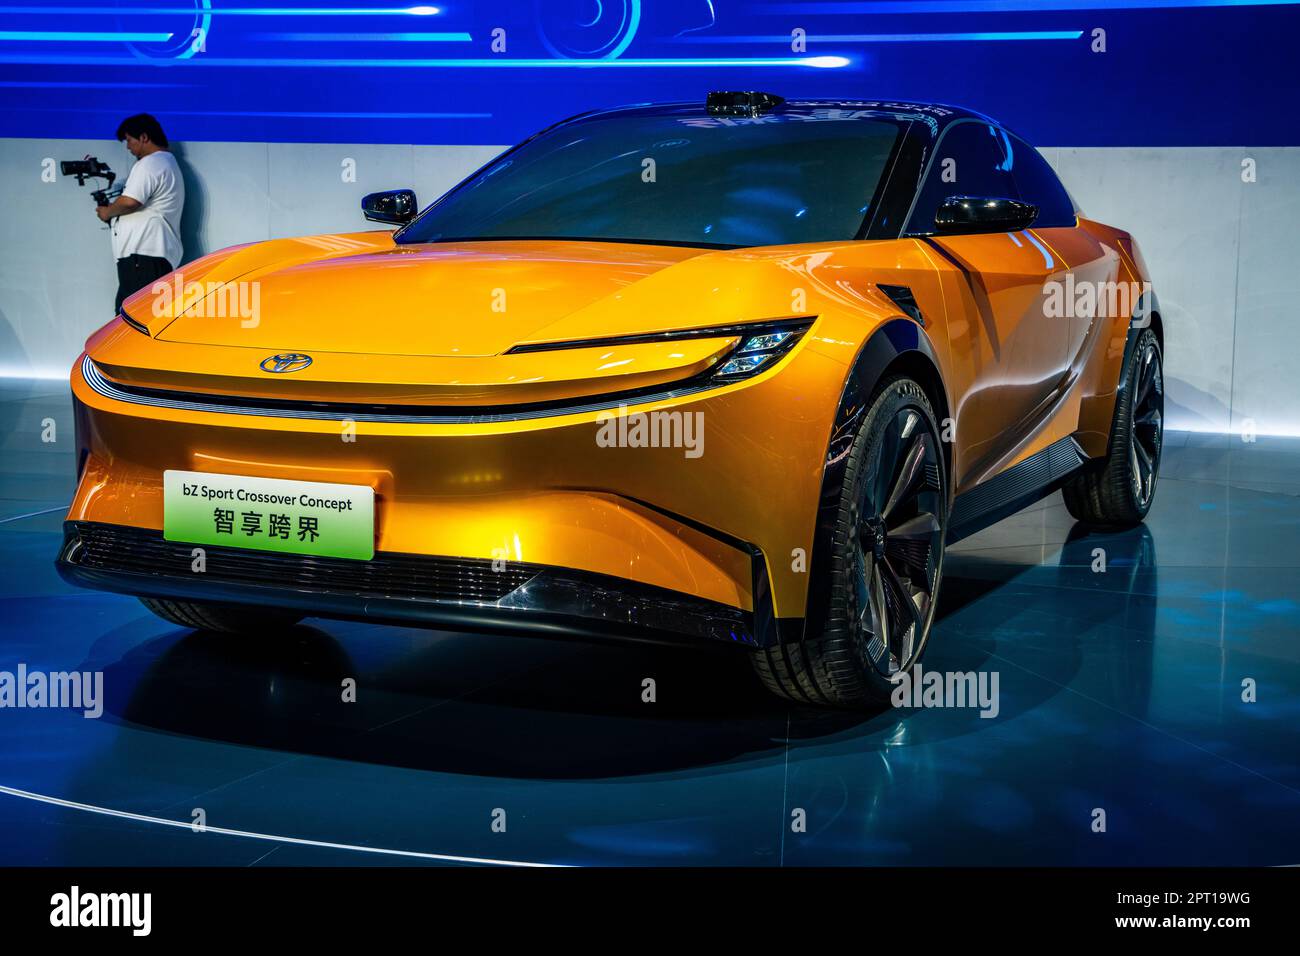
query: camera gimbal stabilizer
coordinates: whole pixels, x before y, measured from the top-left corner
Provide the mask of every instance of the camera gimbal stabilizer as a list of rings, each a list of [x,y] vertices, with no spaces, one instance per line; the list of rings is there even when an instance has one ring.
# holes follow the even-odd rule
[[[76,177],[79,186],[85,187],[87,178],[102,178],[106,180],[105,188],[93,191],[91,195],[97,206],[107,206],[113,201],[110,195],[116,175],[110,167],[93,156],[87,156],[84,160],[61,161],[60,170],[62,175]]]

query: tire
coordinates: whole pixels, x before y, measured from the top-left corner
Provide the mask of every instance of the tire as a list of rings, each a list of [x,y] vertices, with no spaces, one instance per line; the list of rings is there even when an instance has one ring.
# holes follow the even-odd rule
[[[857,709],[885,704],[898,681],[913,667],[925,649],[933,619],[941,579],[948,506],[946,466],[934,413],[923,389],[914,380],[899,377],[883,382],[862,421],[849,453],[838,507],[832,546],[830,601],[823,632],[797,643],[756,651],[751,658],[759,678],[771,692],[796,702]]]
[[[1161,353],[1156,335],[1149,327],[1139,334],[1122,371],[1121,388],[1117,399],[1107,455],[1067,481],[1062,490],[1065,506],[1073,517],[1089,526],[1100,529],[1119,529],[1132,527],[1142,522],[1151,507],[1157,481],[1163,437],[1164,398]]]
[[[303,615],[290,611],[268,608],[210,603],[180,602],[168,600],[140,597],[140,601],[147,609],[168,622],[191,629],[230,633],[259,633],[274,629],[288,627],[302,619]]]

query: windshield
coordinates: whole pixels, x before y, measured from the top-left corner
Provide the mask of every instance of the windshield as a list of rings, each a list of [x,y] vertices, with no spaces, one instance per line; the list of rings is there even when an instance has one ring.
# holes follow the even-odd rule
[[[401,243],[521,238],[582,239],[728,247],[850,240],[858,236],[901,128],[896,123],[851,111],[830,109],[750,118],[705,116],[684,109],[680,114],[625,114],[574,121],[542,134],[496,160],[432,206],[397,236]]]

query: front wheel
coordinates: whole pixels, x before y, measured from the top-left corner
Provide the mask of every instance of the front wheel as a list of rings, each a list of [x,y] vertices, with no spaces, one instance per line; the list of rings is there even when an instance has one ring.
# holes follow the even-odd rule
[[[168,622],[192,629],[230,633],[259,633],[290,626],[298,622],[304,616],[295,612],[278,609],[202,602],[187,602],[141,597],[140,601],[147,609]]]
[[[923,389],[912,379],[897,378],[885,383],[865,414],[847,460],[833,540],[831,593],[825,629],[801,642],[758,651],[752,656],[755,669],[768,690],[794,701],[854,708],[886,704],[894,687],[915,664],[925,648],[933,620],[942,572],[948,503],[946,469],[935,416]]]

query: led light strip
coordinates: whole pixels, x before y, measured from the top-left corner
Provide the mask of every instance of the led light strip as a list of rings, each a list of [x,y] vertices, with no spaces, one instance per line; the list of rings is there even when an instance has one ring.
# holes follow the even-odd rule
[[[676,329],[659,332],[519,344],[508,349],[505,354],[566,350],[661,343],[702,338],[722,338],[752,336],[784,330],[805,331],[814,321],[814,317],[796,317],[762,321],[743,324]]]
[[[119,388],[105,378],[88,355],[82,362],[81,371],[88,386],[101,396],[117,401],[146,406],[208,413],[341,422],[345,420],[385,423],[428,424],[483,424],[565,416],[671,400],[720,387],[728,383],[710,380],[681,387],[645,394],[625,393],[607,396],[590,403],[497,413],[471,412],[450,415],[444,411],[408,414],[308,407],[273,407],[223,404],[217,396],[211,401],[199,401],[133,393]]]

